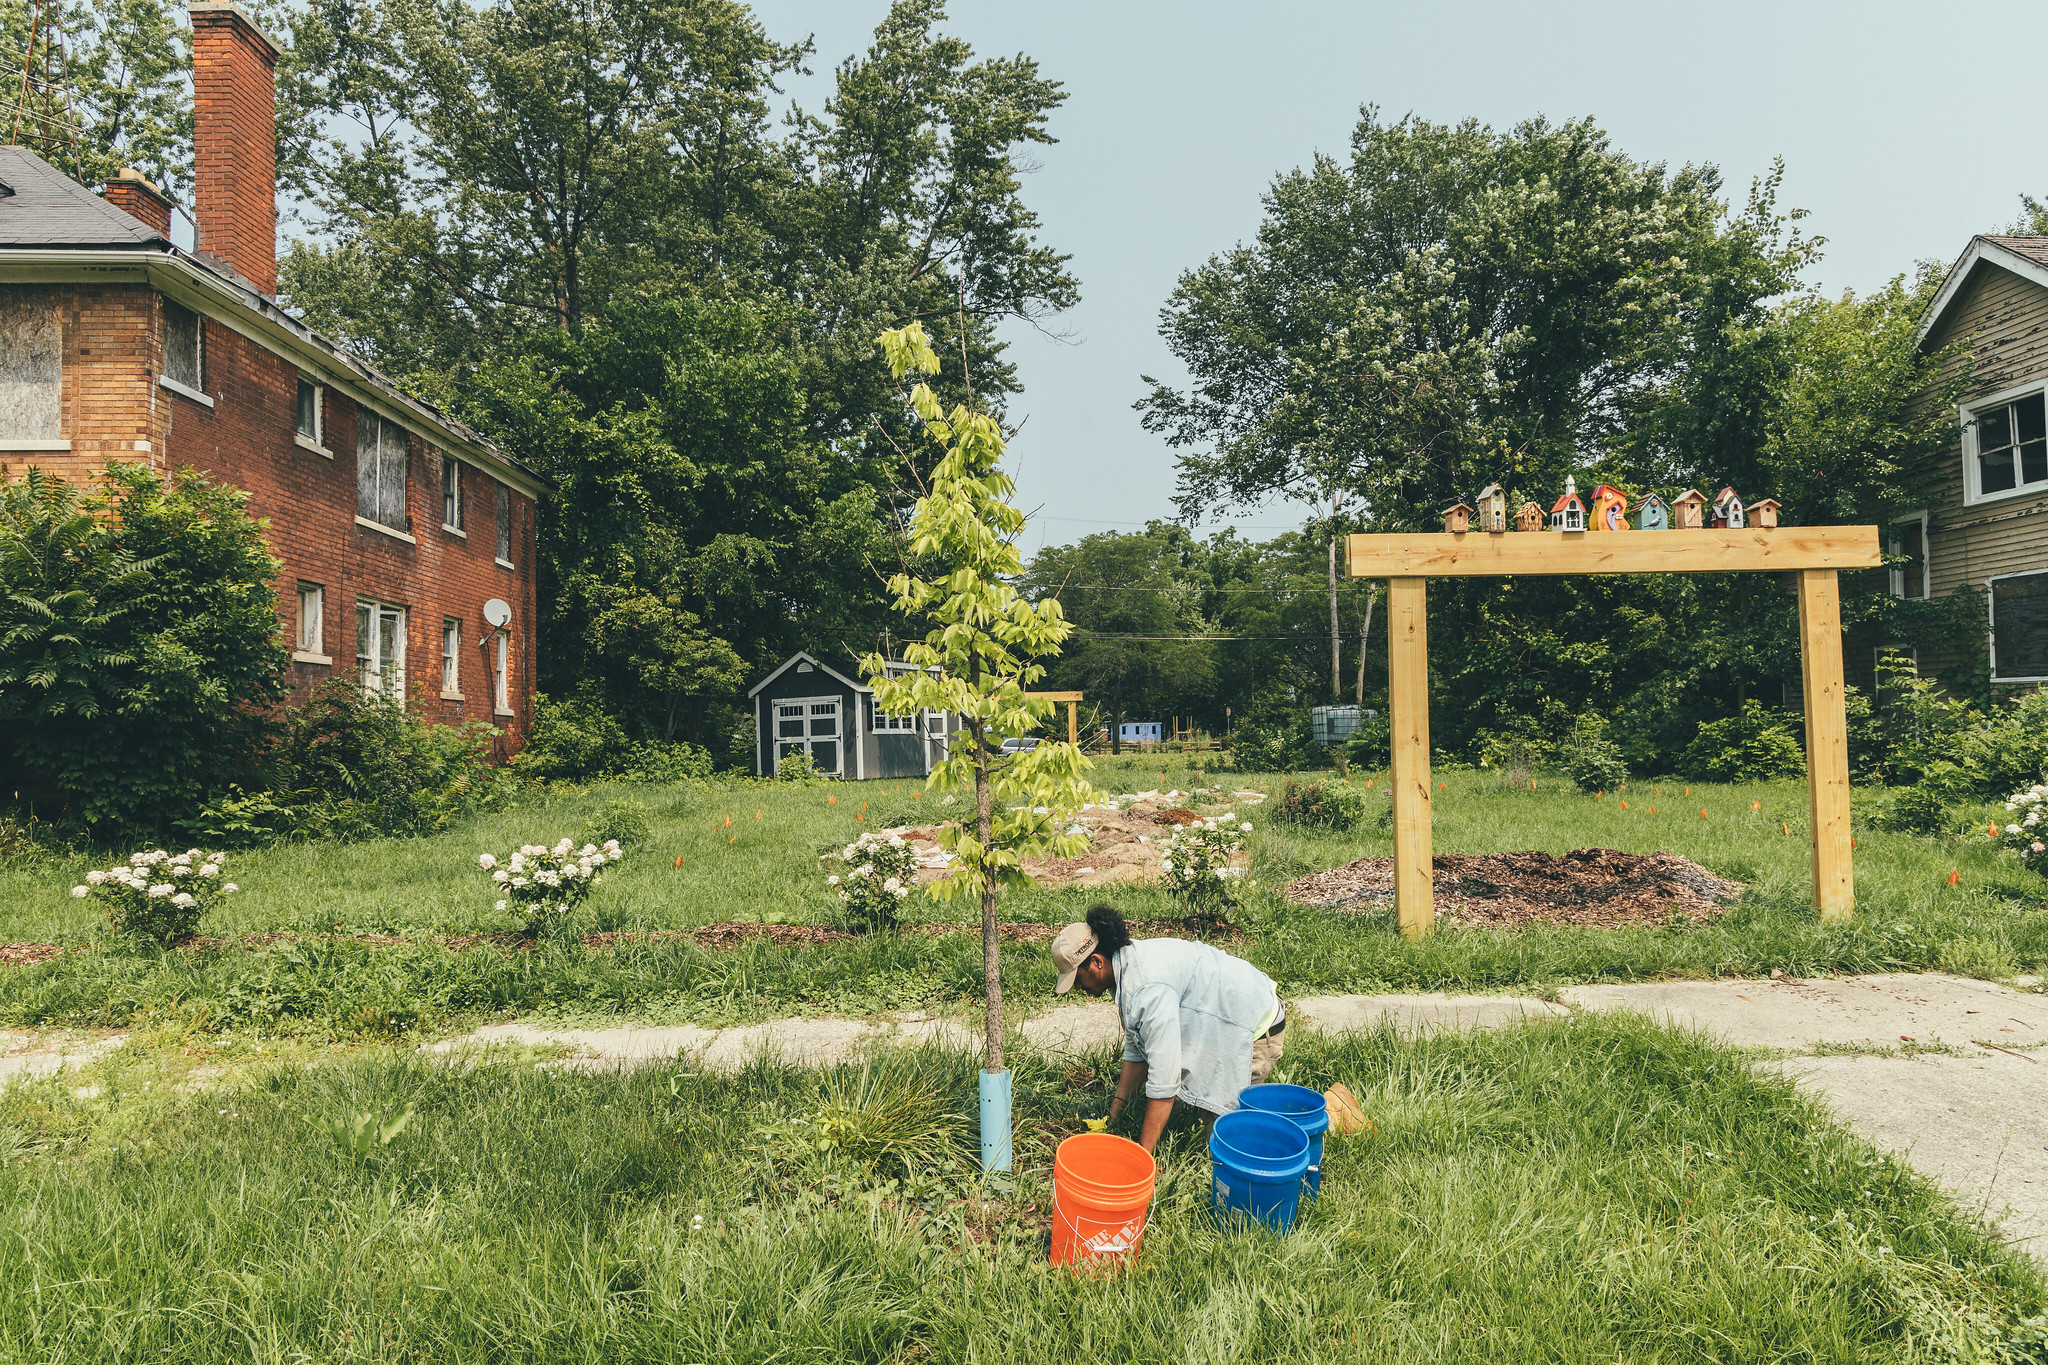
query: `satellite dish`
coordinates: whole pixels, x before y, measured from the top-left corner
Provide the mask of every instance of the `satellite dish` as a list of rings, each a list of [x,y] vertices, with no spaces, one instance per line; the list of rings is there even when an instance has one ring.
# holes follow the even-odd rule
[[[492,598],[484,604],[483,615],[486,622],[494,628],[504,628],[512,618],[512,610],[509,604],[502,599]]]

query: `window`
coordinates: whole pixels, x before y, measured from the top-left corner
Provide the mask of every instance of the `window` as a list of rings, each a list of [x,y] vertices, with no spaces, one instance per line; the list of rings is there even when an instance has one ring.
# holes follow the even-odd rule
[[[500,562],[511,566],[511,503],[509,487],[499,482],[495,486],[496,508],[496,530],[497,540],[496,557]]]
[[[1968,495],[1971,501],[2048,485],[2048,409],[2044,409],[2044,393],[2037,391],[2007,399],[2002,395],[1990,405],[1978,408],[1966,414],[1967,430],[1972,434]]]
[[[315,447],[322,447],[322,392],[320,386],[301,375],[297,383],[297,407],[296,430],[298,436]]]
[[[11,443],[56,439],[60,436],[62,337],[61,317],[55,306],[27,300],[0,299],[0,441]]]
[[[357,604],[357,663],[361,684],[366,692],[402,701],[404,694],[405,636],[405,608],[398,606],[360,599]]]
[[[493,703],[495,714],[511,716],[509,668],[509,635],[501,630],[495,636],[493,666]]]
[[[406,508],[407,458],[407,436],[404,429],[366,410],[359,410],[357,447],[358,469],[358,516],[377,524],[397,530],[409,530]]]
[[[874,709],[874,720],[873,729],[878,733],[913,733],[918,730],[916,714],[894,715],[884,712],[877,705]],[[884,672],[890,680],[915,676],[918,670],[908,667],[887,666]]]
[[[323,612],[324,606],[323,586],[301,582],[297,590],[298,608],[297,641],[296,650],[302,655],[323,656],[324,630]]]
[[[1992,682],[2048,681],[2048,573],[2039,572],[1991,578],[1990,590]]]
[[[444,622],[442,642],[442,690],[445,695],[459,695],[459,655],[461,635],[461,622],[454,618],[446,618]]]
[[[203,393],[203,331],[199,315],[166,298],[163,302],[163,377],[195,393]]]
[[[446,529],[459,530],[463,528],[463,505],[461,493],[461,464],[452,457],[443,456],[442,463],[443,524]]]
[[[1893,566],[1891,573],[1891,592],[1896,598],[1923,599],[1930,595],[1930,577],[1927,549],[1927,514],[1923,512],[1892,524],[1888,551],[1890,555],[1907,557],[1911,563]]]
[[[821,772],[837,774],[840,769],[840,700],[836,698],[793,698],[774,702],[775,723],[774,750],[776,765],[793,754],[806,753]]]

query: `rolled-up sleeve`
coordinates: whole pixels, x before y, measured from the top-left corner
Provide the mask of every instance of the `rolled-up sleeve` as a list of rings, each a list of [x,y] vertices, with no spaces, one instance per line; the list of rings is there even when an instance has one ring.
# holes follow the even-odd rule
[[[1144,1062],[1147,1067],[1145,1091],[1149,1099],[1173,1098],[1178,1094],[1182,1081],[1182,1056],[1179,1001],[1177,993],[1168,986],[1160,985],[1145,989],[1127,1005],[1125,1060]]]

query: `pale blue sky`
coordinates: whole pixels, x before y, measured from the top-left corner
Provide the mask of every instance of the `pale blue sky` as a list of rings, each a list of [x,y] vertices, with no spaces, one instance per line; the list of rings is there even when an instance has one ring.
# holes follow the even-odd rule
[[[1157,314],[1180,272],[1255,232],[1261,193],[1275,175],[1323,151],[1343,155],[1361,103],[1444,122],[1472,116],[1501,127],[1539,113],[1558,120],[1593,114],[1620,148],[1641,159],[1718,164],[1736,198],[1779,155],[1788,163],[1783,205],[1811,210],[1806,229],[1830,239],[1815,280],[1830,290],[1871,288],[1923,258],[1953,259],[1973,232],[2000,230],[2016,218],[2022,190],[2048,196],[2048,167],[2030,141],[2042,101],[2029,65],[2048,49],[2048,6],[1883,3],[1531,4],[1156,3],[1127,0],[953,0],[948,27],[985,55],[1026,52],[1069,91],[1025,188],[1050,244],[1073,254],[1083,301],[1053,322],[1064,342],[1016,328],[1010,338],[1026,389],[1014,412],[1029,419],[1015,447],[1022,506],[1040,510],[1027,549],[1172,513],[1173,452],[1138,425],[1139,374],[1179,377],[1157,333]],[[842,56],[864,49],[887,0],[753,0],[777,40],[817,36],[814,77],[789,81],[789,92],[815,111]],[[1254,539],[1299,523],[1292,508],[1237,519]]]

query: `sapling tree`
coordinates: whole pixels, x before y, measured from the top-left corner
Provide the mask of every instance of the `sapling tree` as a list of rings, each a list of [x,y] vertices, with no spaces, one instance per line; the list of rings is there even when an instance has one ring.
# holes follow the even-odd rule
[[[874,682],[876,708],[893,715],[952,712],[961,726],[929,781],[935,791],[973,793],[972,813],[943,832],[940,843],[954,855],[947,876],[931,888],[940,900],[977,897],[982,919],[986,997],[984,1165],[994,1170],[1008,1167],[1007,1103],[1003,1104],[999,1146],[992,1148],[986,1108],[988,1077],[1005,1076],[996,904],[1000,888],[1026,884],[1023,861],[1033,855],[1076,856],[1088,841],[1070,822],[1091,791],[1081,775],[1089,765],[1074,744],[1044,742],[1027,752],[1003,753],[1003,739],[1022,736],[1053,712],[1054,703],[1028,698],[1025,689],[1045,672],[1037,660],[1057,655],[1071,629],[1056,598],[1028,602],[1012,585],[1023,569],[1015,541],[1026,519],[1008,500],[1015,484],[999,466],[1006,447],[997,421],[962,404],[945,413],[927,384],[918,380],[908,398],[923,430],[943,452],[910,518],[909,547],[915,569],[889,580],[897,609],[931,626],[923,641],[905,645],[903,658],[919,672],[890,674],[879,654],[862,660],[863,673]],[[936,375],[941,365],[920,323],[880,336],[893,377]]]

